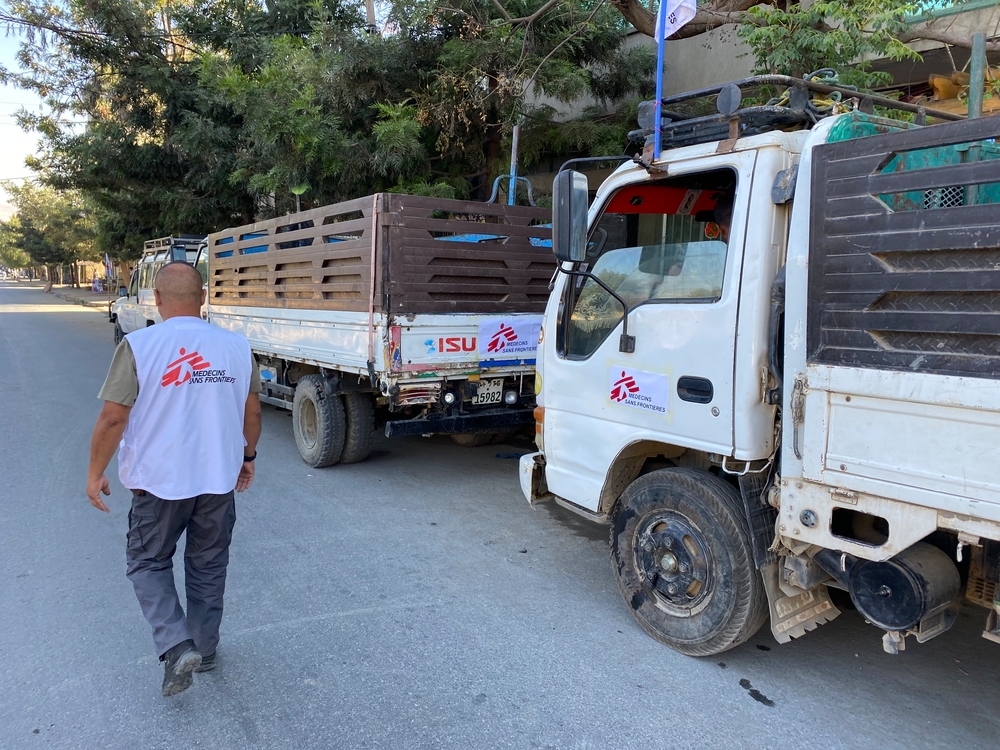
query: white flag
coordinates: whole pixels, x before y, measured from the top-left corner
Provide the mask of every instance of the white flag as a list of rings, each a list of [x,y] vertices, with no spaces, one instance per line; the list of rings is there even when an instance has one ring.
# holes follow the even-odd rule
[[[654,39],[659,42],[669,37],[693,19],[697,12],[696,0],[661,0],[656,22]]]

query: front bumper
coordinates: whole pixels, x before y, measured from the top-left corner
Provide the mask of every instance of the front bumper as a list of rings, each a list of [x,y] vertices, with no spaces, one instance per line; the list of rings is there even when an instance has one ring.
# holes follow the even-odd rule
[[[503,408],[501,409],[487,409],[459,415],[434,415],[427,417],[390,421],[386,423],[385,430],[386,437],[414,436],[433,433],[446,434],[488,432],[496,432],[507,429],[520,427],[534,423],[533,410],[522,408]]]

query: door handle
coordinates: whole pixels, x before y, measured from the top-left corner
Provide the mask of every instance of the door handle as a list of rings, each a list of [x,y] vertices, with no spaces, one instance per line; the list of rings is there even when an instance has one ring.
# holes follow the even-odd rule
[[[684,376],[677,380],[677,392],[680,399],[686,401],[694,403],[705,404],[710,403],[714,396],[714,389],[712,383],[707,379],[698,377]]]

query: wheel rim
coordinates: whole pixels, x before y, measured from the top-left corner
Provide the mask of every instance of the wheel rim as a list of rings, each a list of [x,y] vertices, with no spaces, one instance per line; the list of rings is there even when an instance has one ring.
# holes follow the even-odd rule
[[[314,447],[317,441],[318,429],[318,423],[316,406],[310,399],[304,399],[300,405],[299,424],[301,436],[309,449]]]
[[[635,566],[643,588],[660,607],[677,616],[689,617],[702,609],[709,602],[714,580],[712,555],[698,527],[677,511],[660,510],[644,518],[635,531]]]

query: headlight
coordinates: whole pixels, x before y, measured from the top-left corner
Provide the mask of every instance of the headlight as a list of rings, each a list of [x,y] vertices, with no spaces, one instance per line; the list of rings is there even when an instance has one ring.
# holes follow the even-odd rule
[[[445,392],[443,396],[444,403],[448,405],[454,404],[456,400],[456,395],[452,392]]]
[[[513,405],[517,403],[518,399],[518,395],[516,391],[512,390],[507,390],[504,395],[504,403],[508,405]]]

